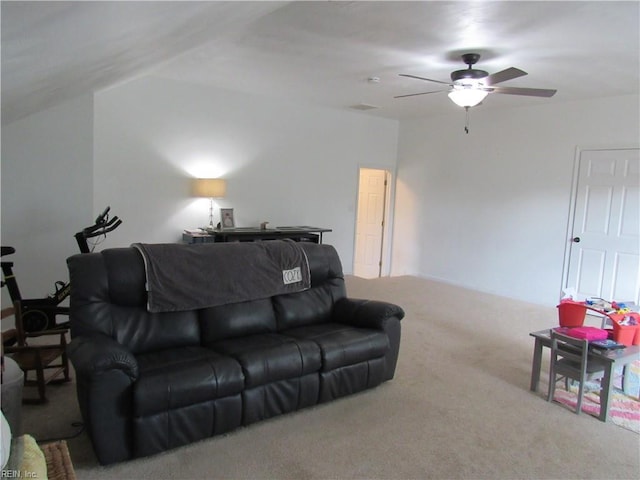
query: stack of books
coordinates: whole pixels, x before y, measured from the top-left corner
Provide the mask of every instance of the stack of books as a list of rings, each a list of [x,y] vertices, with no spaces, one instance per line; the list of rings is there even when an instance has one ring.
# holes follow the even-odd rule
[[[620,349],[624,349],[625,345],[617,342],[611,339],[606,339],[602,340],[598,340],[590,341],[589,344],[590,348],[596,352],[600,353],[604,353],[608,351]]]

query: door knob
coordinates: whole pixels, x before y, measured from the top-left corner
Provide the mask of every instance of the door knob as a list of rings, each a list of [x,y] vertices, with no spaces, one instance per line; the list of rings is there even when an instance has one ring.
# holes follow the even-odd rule
[[[571,240],[573,241],[571,242],[578,243],[581,241],[580,237],[575,237]]]

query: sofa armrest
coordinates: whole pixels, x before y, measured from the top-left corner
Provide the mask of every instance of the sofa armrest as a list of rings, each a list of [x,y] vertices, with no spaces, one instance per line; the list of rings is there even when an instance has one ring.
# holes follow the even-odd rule
[[[96,455],[100,464],[109,464],[133,458],[132,431],[133,404],[132,399],[133,386],[138,376],[138,363],[131,352],[111,338],[103,335],[73,337],[68,347],[68,353],[76,372],[78,402],[85,426],[91,437]]]
[[[333,313],[333,321],[359,327],[371,328],[385,330],[385,323],[388,319],[393,318],[400,320],[404,317],[405,313],[401,307],[387,302],[349,298],[342,298],[335,303]]]
[[[387,302],[347,298],[342,298],[335,303],[332,317],[332,321],[357,327],[374,329],[383,331],[389,339],[389,351],[383,356],[385,365],[383,376],[383,381],[393,379],[399,354],[401,334],[401,328],[400,321],[405,317],[405,312],[401,307]]]
[[[107,372],[110,370],[120,370],[129,377],[131,381],[135,381],[138,376],[138,366],[137,361],[131,352],[111,338],[100,335],[93,336],[82,336],[73,338],[67,348],[69,357],[73,364],[77,374],[85,378],[90,378],[98,374]]]

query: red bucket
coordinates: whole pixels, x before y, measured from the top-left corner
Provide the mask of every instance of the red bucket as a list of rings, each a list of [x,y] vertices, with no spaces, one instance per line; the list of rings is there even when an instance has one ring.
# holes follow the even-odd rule
[[[623,314],[612,314],[608,317],[612,320],[613,328],[613,339],[617,342],[627,346],[636,345],[640,345],[640,325],[622,325],[620,322],[627,316]],[[634,318],[639,324],[640,315],[636,313],[627,314]]]
[[[585,318],[587,308],[585,304],[571,301],[563,301],[557,306],[559,314],[559,325],[565,327],[578,327],[583,325]]]

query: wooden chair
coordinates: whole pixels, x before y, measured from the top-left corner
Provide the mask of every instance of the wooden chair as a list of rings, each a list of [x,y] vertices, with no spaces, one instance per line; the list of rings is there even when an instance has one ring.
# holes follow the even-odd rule
[[[70,381],[69,366],[66,350],[66,335],[68,329],[45,330],[38,332],[25,333],[22,321],[20,301],[16,301],[13,306],[2,310],[2,318],[13,315],[15,319],[15,329],[3,333],[4,353],[12,357],[24,373],[24,386],[37,386],[38,398],[32,399],[23,399],[23,403],[42,403],[47,401],[45,388],[48,383],[54,383]],[[43,338],[48,336],[59,336],[58,342],[54,344],[35,341],[30,344],[30,339]],[[36,380],[29,378],[29,371],[35,371]],[[10,345],[12,340],[7,337],[14,335],[15,345]]]
[[[565,388],[568,388],[568,379],[579,381],[579,388],[575,413],[580,415],[584,391],[584,385],[587,380],[601,379],[604,375],[605,364],[589,358],[588,341],[564,335],[551,329],[551,358],[549,370],[549,388],[547,401],[551,402],[555,394],[556,382],[561,379],[565,379]]]

